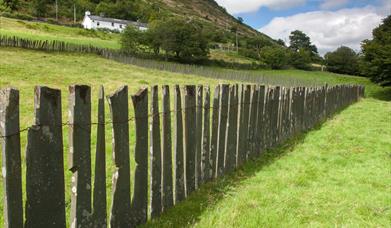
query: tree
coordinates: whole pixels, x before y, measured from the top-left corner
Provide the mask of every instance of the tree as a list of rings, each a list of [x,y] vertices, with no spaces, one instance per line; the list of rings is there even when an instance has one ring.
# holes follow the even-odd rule
[[[341,46],[341,47],[334,51],[335,52],[330,52],[325,55],[325,61],[328,71],[334,72],[335,73],[346,74],[355,75],[359,74],[358,56],[356,52],[350,48],[349,47]]]
[[[172,56],[177,60],[185,62],[192,62],[206,59],[209,53],[209,40],[204,32],[202,24],[189,20],[189,21],[182,19],[172,18],[165,21],[157,21],[150,24],[150,27],[147,32],[142,32],[128,27],[122,35],[121,42],[123,51],[134,52],[140,51],[143,47],[147,47],[153,51],[157,56],[160,52],[160,50],[164,50],[167,57]]]
[[[34,13],[35,16],[39,17],[43,17],[47,15],[48,7],[48,0],[33,0],[32,2],[32,6]]]
[[[19,0],[3,0],[3,5],[4,5],[13,11],[18,9],[19,4]]]
[[[282,46],[286,47],[286,46],[285,42],[281,39],[279,39],[275,42],[278,42],[276,43]]]
[[[128,26],[127,26],[122,35],[120,41],[122,50],[126,52],[133,53],[139,52],[141,50],[141,46],[146,43],[145,40],[145,33],[130,25]]]
[[[248,57],[258,59],[260,58],[260,54],[261,50],[263,47],[272,45],[273,44],[269,40],[262,36],[258,35],[256,36],[254,36],[243,39],[245,42],[245,48],[242,48],[245,50],[241,50],[242,54]]]
[[[307,50],[311,52],[311,57],[314,57],[319,54],[318,53],[317,47],[311,43],[310,39],[306,34],[301,31],[298,30],[292,31],[289,37],[290,41],[290,46],[289,48],[294,51],[297,52],[301,49],[303,49]]]
[[[310,65],[312,61],[311,57],[311,53],[309,50],[301,48],[297,51],[291,51],[289,55],[290,65],[298,69],[306,70],[310,70],[311,69],[311,65]]]
[[[363,62],[362,73],[370,77],[372,81],[379,84],[383,86],[391,86],[391,15],[384,19],[382,24],[378,27],[373,30],[373,40],[366,40],[362,42]]]
[[[287,64],[288,60],[287,56],[286,51],[284,48],[277,46],[267,46],[263,48],[262,47],[260,54],[260,59],[271,68],[274,69],[279,69],[284,68]]]
[[[238,17],[237,19],[240,24],[242,24],[244,20],[242,17]]]
[[[162,22],[157,25],[158,29],[154,35],[161,39],[161,48],[168,53],[173,53],[176,59],[183,61],[195,61],[205,59],[209,53],[208,41],[203,31],[203,25],[195,21],[173,18],[166,21]]]

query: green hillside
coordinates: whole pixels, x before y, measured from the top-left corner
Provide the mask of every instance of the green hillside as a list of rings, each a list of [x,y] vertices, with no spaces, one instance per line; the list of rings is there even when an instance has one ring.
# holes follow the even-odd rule
[[[231,28],[236,27],[241,34],[248,36],[260,35],[270,40],[270,38],[247,25],[239,21],[228,13],[224,8],[220,6],[213,0],[124,0],[116,1],[94,0],[75,1],[69,0],[58,1],[58,18],[61,23],[73,23],[75,15],[77,23],[83,19],[85,11],[90,11],[95,14],[99,14],[103,13],[107,16],[117,18],[131,20],[140,20],[144,22],[150,22],[157,19],[163,19],[169,17],[182,17],[191,18],[203,22],[206,26],[210,26],[216,29],[229,32]],[[3,6],[3,11],[13,11],[20,14],[35,17],[56,19],[55,5],[55,1],[36,0],[32,1],[23,0],[11,1],[11,6],[6,10]],[[15,7],[12,7],[12,2],[15,2]],[[0,0],[0,4],[4,1]]]

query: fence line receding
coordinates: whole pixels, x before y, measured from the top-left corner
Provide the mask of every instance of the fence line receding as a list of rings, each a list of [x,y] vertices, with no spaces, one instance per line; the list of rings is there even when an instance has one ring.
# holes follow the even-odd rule
[[[157,217],[164,211],[184,200],[204,183],[222,176],[238,168],[247,161],[258,157],[267,150],[280,144],[292,137],[311,128],[364,96],[364,87],[348,85],[313,87],[276,87],[260,85],[218,85],[212,94],[209,86],[162,86],[160,92],[158,86],[151,87],[151,98],[146,87],[131,97],[134,109],[134,118],[129,118],[129,102],[128,87],[124,86],[107,97],[111,118],[110,124],[104,122],[105,116],[104,88],[100,87],[98,101],[98,123],[91,123],[91,87],[84,85],[69,86],[69,117],[66,123],[61,122],[61,90],[44,87],[35,87],[35,124],[27,129],[19,129],[19,90],[11,88],[0,90],[0,139],[2,143],[5,227],[52,227],[65,227],[67,218],[71,227],[106,227],[108,222],[113,227],[131,227],[146,223],[148,219]],[[20,135],[21,131],[27,131],[26,164],[26,202],[23,208],[21,144]],[[113,167],[107,167],[105,159],[106,147],[105,130],[109,126],[113,133],[112,145]],[[63,134],[64,127],[69,127],[69,169],[64,171],[64,155]],[[112,193],[106,193],[106,170],[114,167]],[[65,192],[71,192],[70,217],[66,218]],[[65,189],[64,172],[71,172],[71,189]],[[135,168],[131,169],[130,147],[134,148]],[[96,153],[94,176],[91,167],[91,153]],[[91,151],[91,135],[96,135],[96,149]],[[129,121],[135,121],[135,134],[130,134]],[[135,135],[135,145],[130,145],[129,135]],[[97,134],[92,134],[92,124],[97,126]],[[131,170],[134,170],[134,181],[131,185]],[[106,202],[107,194],[112,194],[110,202]],[[111,208],[108,216],[106,212],[109,203]]]

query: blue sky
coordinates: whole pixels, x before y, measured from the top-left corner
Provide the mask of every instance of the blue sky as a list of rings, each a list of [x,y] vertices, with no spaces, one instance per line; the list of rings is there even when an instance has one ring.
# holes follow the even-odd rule
[[[236,17],[242,17],[247,24],[276,39],[282,39],[288,42],[289,33],[294,30],[298,29],[303,31],[308,34],[315,45],[317,45],[321,54],[331,51],[342,45],[348,46],[360,52],[360,41],[371,38],[371,33],[372,29],[379,25],[384,17],[391,14],[391,0],[215,0],[229,12]]]

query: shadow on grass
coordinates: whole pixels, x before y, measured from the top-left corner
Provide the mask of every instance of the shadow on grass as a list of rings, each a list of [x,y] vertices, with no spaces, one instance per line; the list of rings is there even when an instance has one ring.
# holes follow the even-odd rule
[[[211,182],[204,184],[198,190],[194,192],[185,200],[176,205],[162,214],[160,218],[153,219],[143,226],[141,227],[187,227],[191,226],[197,222],[202,214],[209,208],[213,208],[225,195],[229,194],[230,190],[242,184],[242,182],[251,177],[261,170],[288,153],[294,150],[295,147],[303,142],[306,136],[306,132],[292,138],[276,148],[267,150],[254,160],[249,161],[241,167],[227,175]],[[319,124],[310,131],[319,130],[323,124]]]
[[[370,94],[370,97],[372,97],[379,100],[386,101],[391,101],[391,87],[386,87],[388,88],[384,88],[378,89]]]

